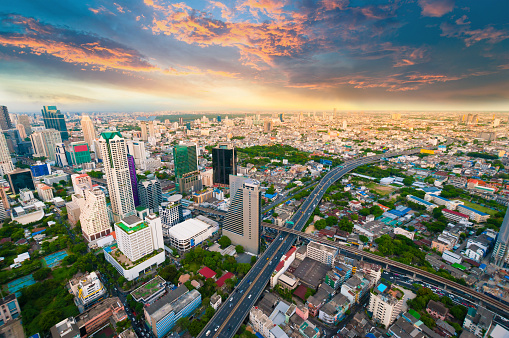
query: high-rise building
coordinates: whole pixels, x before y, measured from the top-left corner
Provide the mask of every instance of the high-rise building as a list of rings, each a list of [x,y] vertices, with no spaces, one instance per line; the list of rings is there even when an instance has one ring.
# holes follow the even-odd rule
[[[164,247],[161,222],[160,218],[153,214],[146,217],[145,222],[136,216],[130,216],[123,219],[119,222],[115,223],[115,231],[118,247],[123,254],[132,262],[135,262],[147,255],[151,254],[155,251]]]
[[[134,141],[130,141],[132,140],[128,141],[127,142],[128,153],[134,157],[136,167],[141,170],[146,170],[146,157],[147,159],[145,148],[145,144],[144,142]]]
[[[111,233],[110,221],[109,220],[106,202],[106,198],[103,191],[97,187],[90,190],[84,190],[85,194],[83,198],[76,196],[76,198],[79,202],[81,211],[80,216],[81,227],[83,235],[88,242],[94,241]],[[75,200],[75,196],[73,196],[73,201]]]
[[[264,122],[264,133],[268,133],[272,131],[273,125],[272,120],[268,119],[267,118]]]
[[[237,173],[236,166],[237,158],[235,149],[229,144],[225,143],[220,143],[217,148],[212,148],[212,156],[213,178],[213,183],[216,184],[223,185],[221,186],[229,185],[229,175],[236,175]]]
[[[28,115],[19,115],[18,118],[18,123],[23,125],[25,129],[27,136],[29,136],[32,132],[30,121],[30,119]]]
[[[56,106],[43,106],[42,112],[44,124],[46,129],[54,129],[60,132],[61,140],[63,141],[67,141],[69,137],[65,121],[64,115],[58,110]]]
[[[15,128],[10,118],[10,116],[8,110],[6,106],[0,106],[0,126],[1,130],[6,130]]]
[[[148,139],[147,125],[145,121],[141,121],[140,123],[141,133],[141,138],[143,141],[147,141]]]
[[[372,319],[376,322],[388,327],[396,318],[400,314],[403,302],[404,293],[396,288],[382,283],[380,283],[375,287],[374,287],[370,295],[370,299],[368,308],[368,312],[372,312]]]
[[[141,181],[138,184],[138,189],[140,204],[141,207],[148,208],[152,212],[157,212],[162,201],[162,194],[160,182],[156,179]]]
[[[21,138],[18,130],[14,128],[7,130],[3,130],[3,133],[5,136],[9,150],[10,153],[16,153],[16,154],[20,153],[20,143],[22,143],[22,139]]]
[[[10,208],[10,204],[6,194],[5,187],[1,186],[0,187],[0,195],[1,205],[2,205],[4,210],[9,210]]]
[[[18,124],[17,123],[16,128],[18,131],[21,139],[25,139],[27,136],[25,129],[25,128],[22,124]]]
[[[71,177],[71,181],[73,186],[74,192],[74,194],[77,194],[82,196],[85,197],[85,191],[88,190],[92,190],[93,184],[92,186],[92,181],[89,175],[85,174],[72,174]]]
[[[195,144],[180,144],[174,146],[173,150],[176,181],[178,184],[178,179],[183,177],[184,175],[192,172],[197,171],[197,152]]]
[[[129,169],[129,172],[131,183],[135,207],[139,206],[140,204],[138,188],[138,182],[136,174],[136,170],[135,159],[133,156],[128,154],[127,156]]]
[[[35,157],[45,157],[53,161],[56,161],[56,148],[57,144],[62,144],[61,134],[62,133],[54,129],[48,129],[32,133],[30,136]]]
[[[57,143],[55,146],[55,156],[56,166],[60,167],[64,167],[69,165],[68,158],[68,153],[67,151],[64,143]]]
[[[179,117],[178,122],[179,126],[183,126],[184,123],[183,118],[184,117]]]
[[[111,204],[112,211],[114,215],[114,219],[119,220],[135,213],[135,208],[128,163],[126,141],[119,132],[103,132],[99,140],[100,150],[102,154],[107,183]]]
[[[260,220],[261,195],[260,184],[257,180],[247,179],[242,182],[242,186],[235,191],[231,191],[231,203],[224,220],[223,231],[223,235],[228,236],[235,245],[242,245],[246,251],[257,254],[259,250]]]
[[[148,124],[148,133],[149,131],[148,136],[151,137],[155,137],[154,121],[149,121]]]
[[[497,239],[491,258],[492,263],[498,266],[503,268],[509,265],[509,208],[508,208],[499,231]]]
[[[6,174],[13,171],[14,167],[10,154],[5,136],[3,133],[0,133],[0,176],[2,177]]]
[[[35,190],[35,187],[31,170],[27,169],[22,169],[18,168],[13,171],[7,174],[12,191],[15,194],[19,194],[20,190],[27,188],[30,190]]]
[[[84,136],[84,141],[88,144],[90,148],[92,148],[93,142],[93,141],[96,137],[96,133],[93,122],[88,115],[83,115],[81,121],[81,125]]]

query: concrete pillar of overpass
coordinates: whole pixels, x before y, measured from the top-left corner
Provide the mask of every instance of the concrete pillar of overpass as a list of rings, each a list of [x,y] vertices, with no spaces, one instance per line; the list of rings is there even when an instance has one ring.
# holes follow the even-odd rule
[[[361,255],[361,260],[362,262],[364,258],[365,257]]]
[[[447,290],[447,284],[444,284],[443,290]]]
[[[414,271],[413,275],[413,279],[417,278],[416,277],[416,273]]]

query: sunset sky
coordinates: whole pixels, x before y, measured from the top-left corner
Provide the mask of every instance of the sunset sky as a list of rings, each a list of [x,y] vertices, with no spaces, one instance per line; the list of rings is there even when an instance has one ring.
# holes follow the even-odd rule
[[[112,1],[63,0],[29,1],[3,1],[0,14],[0,105],[6,105],[11,112],[40,111],[41,105],[56,105],[63,111],[263,110],[360,110],[509,110],[509,0],[440,0],[350,1],[346,0],[292,1],[264,0],[170,2],[162,0]]]

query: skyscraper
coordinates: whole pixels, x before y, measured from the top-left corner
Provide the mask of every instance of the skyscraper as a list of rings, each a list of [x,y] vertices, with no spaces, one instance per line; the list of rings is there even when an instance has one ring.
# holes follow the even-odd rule
[[[32,133],[30,136],[35,157],[45,157],[53,161],[56,161],[56,148],[57,144],[62,144],[61,134],[62,133],[54,129],[47,129],[41,131]]]
[[[182,178],[184,175],[198,170],[197,163],[197,153],[195,144],[178,144],[180,145],[175,145],[173,150],[176,181],[177,183],[179,178]]]
[[[46,129],[54,129],[60,132],[61,140],[64,141],[68,140],[69,136],[66,125],[64,115],[58,110],[56,106],[43,106],[42,112],[44,124]]]
[[[149,209],[151,213],[153,212],[157,212],[162,201],[162,194],[160,182],[157,179],[141,181],[138,184],[138,189],[140,204],[140,206],[144,207]]]
[[[229,185],[229,175],[236,175],[237,173],[236,166],[237,158],[235,149],[231,145],[227,143],[220,143],[217,148],[212,148],[212,156],[213,178],[213,183],[221,185]]]
[[[148,139],[147,125],[145,121],[141,121],[140,123],[141,131],[141,138],[143,141],[147,141]]]
[[[107,209],[106,198],[102,190],[98,188],[95,188],[91,190],[84,190],[85,196],[82,198],[73,196],[73,200],[76,199],[80,205],[80,211],[81,209],[80,218],[81,228],[84,236],[87,241],[90,242],[110,234],[111,230]]]
[[[135,207],[139,206],[140,204],[138,189],[138,183],[136,173],[136,169],[135,160],[133,156],[129,154],[127,155],[129,170],[129,172],[131,183]]]
[[[11,158],[6,139],[4,134],[0,132],[0,176],[2,177],[6,174],[10,173],[14,170],[14,166]]]
[[[272,131],[272,125],[273,127],[272,120],[268,119],[264,121],[264,133],[268,133]]]
[[[134,141],[129,140],[127,143],[128,153],[134,157],[135,164],[138,169],[142,170],[146,170],[146,158],[145,144],[144,142]]]
[[[148,124],[148,132],[149,130],[148,136],[151,137],[155,137],[154,121],[149,121]]]
[[[116,221],[135,213],[135,208],[128,163],[126,141],[119,132],[103,132],[99,140],[100,150],[102,154],[108,189],[113,214]]]
[[[28,115],[19,115],[18,118],[18,123],[23,125],[25,129],[27,136],[29,136],[32,132],[30,121],[30,119]]]
[[[25,139],[27,136],[25,129],[25,128],[22,124],[18,124],[17,123],[16,128],[18,131],[20,135],[21,140],[22,139]]]
[[[0,106],[0,126],[1,130],[6,130],[14,128],[13,124],[10,118],[8,110],[6,106]]]
[[[493,250],[491,258],[491,262],[500,267],[504,267],[509,265],[508,259],[509,259],[508,252],[509,254],[509,207],[507,210],[498,234],[497,241]]]
[[[90,148],[92,148],[93,142],[93,141],[96,137],[96,132],[94,127],[93,122],[88,115],[84,115],[81,120],[81,126],[83,131],[84,137],[84,141],[88,144]]]
[[[225,217],[223,227],[223,234],[231,239],[232,243],[236,245],[242,245],[246,251],[257,254],[259,250],[260,220],[261,192],[259,181],[247,179],[243,181],[241,187],[235,191],[231,191],[231,203],[228,211]]]

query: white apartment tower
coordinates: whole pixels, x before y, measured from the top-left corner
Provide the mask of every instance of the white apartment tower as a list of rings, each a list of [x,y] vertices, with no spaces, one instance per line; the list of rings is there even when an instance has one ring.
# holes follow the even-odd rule
[[[84,137],[84,141],[88,144],[90,148],[93,148],[93,142],[96,137],[96,132],[94,127],[93,122],[88,115],[84,115],[81,120],[81,126],[83,131]]]
[[[129,216],[123,219],[119,222],[115,223],[115,231],[117,239],[118,248],[131,262],[135,262],[145,256],[152,253],[154,251],[164,247],[161,219],[154,214],[151,214],[145,218],[145,222],[136,216]]]
[[[106,203],[106,198],[103,192],[98,187],[91,190],[84,190],[84,198],[77,196],[73,196],[73,200],[79,203],[81,212],[80,217],[81,226],[84,237],[88,242],[93,241],[110,234],[111,230],[108,214]]]
[[[0,175],[2,176],[11,172],[14,170],[14,166],[12,162],[12,161],[5,136],[3,133],[0,133]]]
[[[128,163],[126,142],[119,132],[103,132],[99,140],[100,150],[102,154],[108,189],[111,202],[111,206],[115,221],[134,214],[135,208],[131,182]]]

